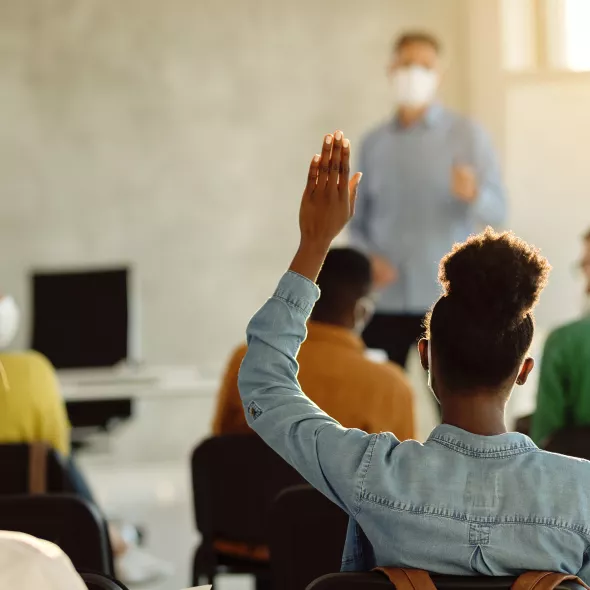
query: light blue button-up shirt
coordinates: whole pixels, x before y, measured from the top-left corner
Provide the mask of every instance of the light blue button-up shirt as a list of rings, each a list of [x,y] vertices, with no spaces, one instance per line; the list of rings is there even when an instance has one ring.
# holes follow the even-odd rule
[[[370,434],[341,426],[304,395],[297,381],[297,352],[306,335],[306,323],[319,292],[315,284],[295,273],[286,273],[273,296],[253,318],[248,328],[248,350],[239,373],[239,387],[249,425],[274,449],[318,489],[350,515],[342,566],[345,571],[362,571],[378,565],[425,569],[435,573],[462,575],[517,575],[529,569],[578,574],[590,583],[590,462],[542,452],[528,437],[515,433],[487,437],[475,435],[447,425],[436,428],[424,445],[412,440],[401,443],[392,433]]]
[[[377,308],[380,313],[425,313],[440,295],[440,286],[437,280],[439,262],[455,242],[463,241],[471,234],[480,230],[486,225],[500,225],[506,217],[506,201],[499,166],[488,136],[480,126],[470,120],[435,103],[419,123],[405,128],[395,119],[369,133],[361,147],[359,169],[363,173],[356,213],[350,225],[351,244],[364,251],[379,254],[387,258],[399,271],[399,280],[384,290]],[[452,194],[452,170],[454,165],[468,165],[475,170],[479,186],[479,193],[474,204],[463,203]]]

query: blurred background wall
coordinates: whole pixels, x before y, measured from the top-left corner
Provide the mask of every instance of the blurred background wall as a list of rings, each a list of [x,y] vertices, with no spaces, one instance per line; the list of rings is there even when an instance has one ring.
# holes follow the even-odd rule
[[[0,290],[14,294],[25,313],[17,347],[29,345],[29,276],[30,270],[132,264],[136,272],[141,350],[147,363],[192,363],[217,370],[243,332],[248,318],[269,293],[297,243],[296,215],[304,171],[322,133],[342,126],[355,142],[371,126],[391,114],[391,97],[385,74],[391,41],[399,31],[409,28],[433,30],[443,41],[447,68],[442,98],[452,107],[471,114],[489,129],[503,161],[510,202],[509,228],[541,247],[555,267],[538,312],[539,347],[547,330],[579,313],[581,289],[572,269],[579,251],[579,237],[590,221],[590,175],[585,140],[590,130],[590,79],[584,13],[590,5],[583,0],[394,0],[301,2],[269,1],[220,3],[212,0],[125,0],[26,0],[0,3]],[[526,411],[533,408],[535,381],[526,395]]]
[[[510,202],[509,227],[541,247],[554,265],[553,277],[538,312],[539,337],[533,350],[539,355],[544,332],[579,313],[581,289],[573,271],[581,232],[590,225],[590,168],[586,137],[590,136],[590,46],[583,12],[590,0],[297,0],[230,0],[0,0],[0,291],[15,295],[25,316],[17,347],[29,345],[29,274],[31,270],[131,264],[136,271],[143,356],[148,363],[210,365],[219,369],[232,348],[243,336],[247,319],[270,293],[299,239],[296,218],[307,165],[322,135],[341,126],[357,145],[362,133],[391,114],[391,97],[385,74],[392,39],[405,28],[432,30],[443,42],[447,67],[441,95],[448,105],[472,115],[488,128],[502,158]],[[179,588],[184,584],[195,537],[191,520],[187,449],[208,432],[214,401],[211,396],[141,400],[133,423],[115,435],[103,455],[82,457],[96,493],[109,514],[147,524],[149,549],[177,565],[177,575],[162,588]],[[513,399],[510,418],[530,412],[534,408],[535,379]],[[434,411],[426,393],[418,406],[420,434],[428,433]],[[422,375],[414,359],[412,373],[420,386]]]
[[[140,293],[144,358],[151,362],[222,363],[232,345],[242,338],[247,319],[268,294],[297,243],[296,213],[306,167],[323,134],[342,126],[355,141],[368,127],[390,115],[390,97],[385,75],[391,41],[398,31],[410,27],[430,28],[442,38],[449,66],[442,95],[452,107],[468,110],[466,0],[372,0],[368,4],[352,0],[225,2],[210,0],[27,0],[0,3],[0,240],[1,290],[13,293],[27,310],[29,269],[131,263],[136,269]],[[27,315],[18,345],[29,342]]]

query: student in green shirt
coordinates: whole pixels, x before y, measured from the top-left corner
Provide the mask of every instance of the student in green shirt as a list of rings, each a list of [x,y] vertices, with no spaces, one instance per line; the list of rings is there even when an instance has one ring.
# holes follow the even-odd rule
[[[577,321],[561,327],[551,333],[545,345],[542,361],[536,412],[533,418],[531,435],[534,441],[541,446],[552,435],[566,426],[590,425],[590,231],[584,236],[584,253],[580,266],[586,279],[586,302],[585,317]]]

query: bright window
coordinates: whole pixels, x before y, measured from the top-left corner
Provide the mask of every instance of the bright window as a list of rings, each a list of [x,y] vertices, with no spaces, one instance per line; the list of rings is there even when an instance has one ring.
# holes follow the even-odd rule
[[[538,57],[537,52],[537,40],[538,28],[534,4],[534,0],[502,0],[503,48],[503,54],[504,68],[509,71],[519,71],[534,70],[537,66]]]
[[[564,0],[564,18],[563,20],[564,32],[563,38],[564,42],[564,50],[565,68],[576,71],[581,71],[590,70],[590,0]]]
[[[510,71],[537,71],[541,70],[578,71],[590,71],[590,0],[502,0],[502,9],[504,45],[504,68]]]

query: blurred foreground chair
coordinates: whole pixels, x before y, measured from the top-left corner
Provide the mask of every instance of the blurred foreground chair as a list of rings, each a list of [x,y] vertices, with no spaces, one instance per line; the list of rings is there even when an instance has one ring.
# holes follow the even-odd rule
[[[54,494],[29,496],[25,495],[0,497],[0,530],[23,532],[38,538],[52,542],[61,548],[70,559],[78,571],[90,571],[112,575],[113,571],[113,561],[106,523],[98,511],[94,506],[75,496]]]
[[[193,566],[193,584],[198,585],[204,577],[207,584],[213,583],[215,576],[221,573],[250,574],[256,577],[258,587],[265,586],[270,580],[270,565],[268,559],[268,518],[273,501],[282,490],[290,486],[302,483],[302,477],[256,435],[231,435],[209,438],[194,449],[191,462],[196,526],[202,537],[201,544],[195,554]],[[226,547],[239,545],[248,549],[248,556],[228,551]],[[260,558],[252,558],[255,553]]]
[[[316,580],[308,586],[307,590],[391,590],[395,587],[399,590],[404,590],[400,587],[394,586],[386,576],[377,572],[371,573],[347,573],[331,574]],[[517,577],[470,576],[451,576],[431,575],[432,580],[437,590],[512,590]],[[554,590],[583,590],[583,588],[574,582],[568,581],[556,585]],[[410,584],[409,588],[414,587]]]
[[[271,564],[273,575],[273,590],[303,590],[315,579],[340,569],[348,521],[348,515],[318,491],[307,484],[288,488],[280,493],[273,506],[271,514],[270,546]]]
[[[62,456],[52,448],[42,443],[35,443],[31,444],[12,444],[0,445],[0,472],[2,476],[0,480],[0,495],[8,495],[32,493],[73,493],[74,485],[69,473],[68,467]]]
[[[91,573],[81,573],[80,575],[82,579],[87,586],[89,590],[129,590],[125,585],[110,577],[101,574]]]

